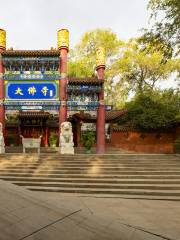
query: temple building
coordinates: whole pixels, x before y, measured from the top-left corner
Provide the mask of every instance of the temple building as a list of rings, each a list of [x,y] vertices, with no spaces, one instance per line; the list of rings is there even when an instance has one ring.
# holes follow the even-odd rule
[[[42,146],[49,146],[49,136],[51,132],[58,134],[61,123],[68,120],[72,122],[73,128],[75,147],[79,144],[82,125],[87,122],[86,129],[89,122],[96,130],[97,153],[103,153],[105,148],[105,126],[106,110],[108,111],[110,106],[104,106],[104,87],[105,53],[103,48],[97,49],[96,62],[97,77],[87,78],[68,78],[67,67],[67,59],[69,48],[69,33],[67,29],[62,29],[57,32],[57,49],[45,50],[20,50],[6,49],[6,32],[0,28],[0,99],[1,103],[0,108],[0,121],[3,126],[5,141],[7,145],[13,144],[17,145],[21,144],[20,135],[27,137],[37,137],[42,135]],[[82,116],[87,116],[83,123],[81,119]],[[97,119],[94,122],[93,118]]]
[[[67,29],[62,29],[57,32],[57,49],[45,50],[20,50],[6,49],[6,31],[0,28],[0,122],[2,123],[5,142],[6,146],[13,145],[17,146],[21,145],[21,141],[20,134],[26,138],[37,138],[42,135],[41,146],[47,147],[50,145],[49,136],[53,133],[59,136],[59,131],[61,123],[69,120],[72,124],[75,148],[81,145],[80,141],[82,132],[90,130],[96,133],[96,153],[104,153],[106,148],[110,148],[114,147],[133,151],[144,152],[153,152],[172,153],[174,150],[173,144],[175,139],[179,136],[179,130],[169,133],[164,133],[160,134],[154,133],[143,133],[139,132],[135,129],[131,129],[127,126],[118,126],[118,121],[123,115],[127,113],[127,110],[113,110],[111,106],[106,106],[104,100],[104,83],[105,61],[105,52],[103,48],[98,48],[96,54],[96,77],[84,78],[73,78],[68,76],[67,66],[69,46],[69,33]]]

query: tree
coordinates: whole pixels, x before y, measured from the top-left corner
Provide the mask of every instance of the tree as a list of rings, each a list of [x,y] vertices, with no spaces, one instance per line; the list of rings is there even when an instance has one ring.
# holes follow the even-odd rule
[[[172,58],[173,54],[173,48],[169,40],[164,37],[166,36],[163,36],[158,33],[154,33],[151,31],[147,31],[149,30],[144,29],[144,32],[137,40],[139,44],[140,46],[141,44],[142,49],[148,53],[159,52],[163,55],[164,59],[162,60],[166,61],[168,59]]]
[[[82,37],[79,43],[75,46],[73,50],[70,51],[70,55],[69,72],[70,76],[90,76],[94,75],[95,71],[96,53],[97,48],[100,47],[104,47],[106,52],[106,57],[107,67],[112,64],[111,63],[111,59],[112,59],[118,54],[119,48],[122,43],[118,38],[116,34],[109,29],[95,29],[97,30],[90,31],[85,33]]]
[[[175,123],[180,120],[180,97],[179,92],[175,92],[172,90],[168,90],[164,91],[155,91],[145,95],[144,94],[136,95],[130,102],[126,103],[126,107],[128,110],[128,112],[124,118],[120,122],[120,124],[126,124],[141,130],[158,130],[169,129],[174,126]]]
[[[144,35],[142,37],[124,42],[118,39],[117,35],[109,29],[96,29],[96,30],[85,33],[78,44],[70,51],[69,72],[69,76],[78,77],[90,77],[95,75],[96,50],[99,46],[103,46],[106,50],[107,59],[106,61],[105,84],[105,98],[106,104],[110,104],[114,106],[114,108],[122,108],[127,100],[130,90],[134,93],[143,93],[149,89],[153,90],[156,86],[156,83],[162,80],[167,80],[172,73],[177,71],[180,64],[179,59],[170,59],[171,50],[168,44],[165,40],[161,41],[152,35],[148,37],[152,39],[148,42]]]
[[[112,30],[108,29],[95,29],[95,30],[87,32],[83,35],[79,43],[75,47],[75,51],[76,57],[83,59],[84,59],[85,57],[88,62],[88,63],[92,68],[95,67],[95,61],[96,51],[98,47],[104,47],[106,52],[106,57],[107,67],[110,64],[112,59],[117,55],[119,51],[119,47],[122,45],[122,41],[119,40],[117,36]]]
[[[118,75],[122,85],[122,83],[126,84],[126,88],[128,88],[134,92],[140,94],[150,89],[151,90],[155,89],[156,84],[158,81],[167,80],[171,74],[177,70],[178,60],[174,59],[168,59],[164,62],[164,56],[162,51],[160,51],[153,46],[153,50],[150,46],[143,47],[145,46],[139,43],[139,39],[131,39],[125,44],[121,50],[121,53],[119,58],[111,67],[116,74],[116,79]]]
[[[127,84],[123,84],[120,79],[116,79],[115,75],[109,75],[112,73],[109,73],[105,83],[105,98],[106,104],[112,105],[114,109],[120,109],[124,107],[126,100],[127,102],[129,92],[129,88],[125,85]]]
[[[112,30],[108,29],[97,29],[92,31],[86,32],[82,37],[80,41],[70,52],[70,59],[68,67],[69,76],[78,77],[90,77],[95,75],[96,53],[97,48],[101,46],[105,48],[106,54],[106,63],[105,86],[105,95],[106,103],[115,105],[115,107],[121,107],[123,106],[128,93],[124,86],[118,83],[114,82],[114,79],[116,72],[113,72],[113,69],[111,67],[113,63],[117,59],[119,52],[120,48],[124,43],[120,40],[119,40],[117,36]],[[117,101],[114,103],[115,96]],[[117,98],[118,95],[118,100]]]
[[[95,73],[93,68],[92,68],[86,63],[85,59],[70,59],[72,60],[68,61],[68,75],[72,77],[90,77],[94,76]]]
[[[149,3],[148,7],[151,11],[151,17],[153,17],[156,21],[152,29],[151,28],[151,32],[155,33],[157,36],[162,37],[162,36],[167,38],[172,44],[177,46],[177,50],[179,53],[180,41],[180,1],[178,0],[150,0]]]

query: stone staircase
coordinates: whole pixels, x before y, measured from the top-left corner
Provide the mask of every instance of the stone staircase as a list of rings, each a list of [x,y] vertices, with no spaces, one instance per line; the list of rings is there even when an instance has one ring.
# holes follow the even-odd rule
[[[35,191],[55,192],[73,194],[77,194],[82,196],[111,197],[137,198],[160,199],[180,200],[180,156],[176,155],[151,154],[117,154],[95,155],[78,154],[69,156],[63,156],[58,153],[43,153],[39,155],[34,153],[28,154],[8,154],[0,155],[0,179],[6,180],[18,185],[23,186],[30,190]]]
[[[123,149],[117,148],[109,147],[106,149],[106,153],[109,154],[116,154],[128,153],[132,153],[134,152],[127,151]],[[6,146],[5,148],[5,152],[8,153],[21,153],[23,152],[23,148],[21,144],[20,146],[16,146],[10,147],[12,146]],[[59,151],[59,147],[41,147],[40,150],[41,153],[58,153]],[[82,154],[86,152],[84,148],[82,147],[75,147],[74,149],[76,154]],[[29,152],[37,153],[37,149],[32,149],[26,149],[27,154]],[[92,154],[95,154],[96,152],[96,148],[92,148],[91,150]]]

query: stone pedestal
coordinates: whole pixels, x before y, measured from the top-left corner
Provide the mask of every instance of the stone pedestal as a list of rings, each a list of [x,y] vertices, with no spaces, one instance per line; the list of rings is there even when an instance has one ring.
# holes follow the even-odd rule
[[[66,144],[61,144],[60,149],[60,153],[63,154],[74,154],[74,144],[72,143],[64,143]]]
[[[72,126],[70,122],[63,122],[62,124],[61,122],[61,127],[59,143],[60,151],[61,154],[74,154],[74,144],[73,139]]]

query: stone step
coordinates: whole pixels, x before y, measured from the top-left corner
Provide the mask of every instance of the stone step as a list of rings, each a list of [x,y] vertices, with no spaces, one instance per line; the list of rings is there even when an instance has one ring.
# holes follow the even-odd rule
[[[20,146],[13,146],[15,147],[7,146],[5,148],[5,152],[8,153],[22,153],[23,151],[23,147],[22,145]],[[52,147],[41,147],[40,150],[42,153],[54,153],[59,152],[59,148],[57,146],[56,148]],[[26,149],[26,153],[32,152],[35,153],[37,152],[37,149]]]
[[[76,163],[78,164],[72,163],[61,162],[53,163],[49,163],[51,162],[45,163],[42,162],[42,164],[38,163],[28,162],[30,163],[24,162],[25,163],[14,161],[15,162],[10,161],[12,162],[8,162],[0,163],[0,167],[36,167],[40,166],[55,167],[61,167],[59,166],[68,167],[79,167],[77,166],[86,167],[98,166],[103,167],[114,167],[118,166],[127,167],[153,167],[153,166],[157,167],[161,166],[162,167],[180,167],[180,162],[174,163],[174,161],[169,163],[170,162],[164,163],[164,162],[159,165],[159,163],[120,163],[122,162],[116,163],[105,163],[107,162],[99,163]]]
[[[80,159],[86,158],[85,159],[89,158],[93,158],[98,159],[98,158],[109,159],[107,158],[119,159],[123,158],[128,159],[150,159],[155,158],[164,159],[175,158],[179,159],[180,157],[179,155],[173,154],[106,154],[102,155],[88,154],[84,154],[66,155],[61,155],[58,153],[50,154],[48,153],[44,154],[42,153],[38,155],[37,153],[29,153],[24,154],[20,153],[15,154],[8,153],[4,154],[1,154],[0,156],[1,160],[2,158],[11,157],[28,157],[37,157],[41,159],[42,158],[46,157],[46,158],[50,157],[51,159],[52,155],[54,157],[58,157],[58,159]]]
[[[110,175],[104,174],[98,175],[100,174],[45,174],[47,173],[41,174],[31,174],[19,172],[20,173],[13,173],[10,172],[6,173],[2,173],[0,174],[0,178],[9,177],[31,177],[40,178],[42,177],[55,179],[53,178],[79,178],[83,179],[90,178],[94,179],[92,178],[104,179],[102,178],[111,179],[180,179],[180,174],[176,175],[175,174],[169,175],[132,175],[134,174],[128,175],[122,175],[116,174]]]
[[[144,154],[122,154],[118,155],[114,154],[100,155],[89,155],[81,154],[65,156],[59,155],[58,153],[48,154],[40,154],[40,155],[32,153],[33,154],[14,154],[0,155],[0,178],[34,191],[41,191],[78,194],[93,194],[97,196],[105,195],[109,196],[128,197],[147,198],[180,199],[180,157],[177,155],[172,155],[156,154],[152,155]]]
[[[49,158],[49,157],[40,158],[37,156],[32,157],[34,156],[22,157],[24,156],[18,157],[11,157],[13,156],[9,157],[0,158],[0,162],[2,161],[9,160],[9,161],[13,160],[25,162],[31,162],[29,161],[38,162],[45,162],[43,161],[52,162],[66,162],[70,163],[77,162],[112,162],[110,161],[115,162],[135,162],[135,161],[139,162],[143,162],[147,163],[150,161],[154,162],[157,161],[161,162],[180,161],[180,159],[176,157],[162,158],[155,157],[153,158],[123,158],[125,157],[119,158],[113,158],[113,156],[112,156],[108,158],[99,158],[97,159],[92,157],[86,158],[85,157],[81,158],[68,158],[70,159],[62,158],[57,157],[59,156],[52,158],[54,157]]]
[[[82,197],[106,198],[130,199],[136,199],[153,200],[157,200],[180,201],[180,196],[169,196],[165,195],[161,196],[155,195],[140,195],[130,194],[132,195],[124,194],[119,194],[113,193],[115,194],[107,193],[98,193],[100,194],[92,193],[93,192],[87,193],[65,192],[58,192],[58,195],[72,197],[76,196],[77,197],[81,196]],[[31,191],[33,191],[38,194],[38,191],[34,190]],[[55,193],[57,196],[57,192],[51,192],[51,194]]]
[[[141,189],[146,190],[180,190],[180,185],[172,184],[161,185],[159,184],[127,184],[117,184],[97,183],[75,183],[77,184],[71,183],[59,183],[41,182],[42,183],[34,182],[20,182],[16,181],[15,184],[19,186],[24,186],[28,188],[31,187],[41,187],[46,188],[44,187],[69,188],[74,188],[93,189],[115,189],[122,190],[120,189],[132,190],[130,189],[137,190]]]
[[[161,162],[157,160],[155,161],[149,161],[151,160],[145,162],[141,161],[115,161],[117,162],[109,161],[101,161],[103,162],[97,161],[98,162],[92,161],[80,161],[82,162],[76,161],[69,162],[65,161],[41,161],[35,161],[33,160],[29,161],[7,160],[3,160],[5,161],[0,161],[0,166],[9,166],[13,165],[22,166],[40,166],[44,165],[51,166],[80,166],[90,166],[94,165],[103,166],[141,166],[159,166],[160,163],[162,167],[163,166],[179,166],[180,162],[176,160],[166,161]]]
[[[179,164],[180,162],[180,160],[178,159],[168,159],[161,160],[157,159],[141,160],[130,159],[126,160],[122,159],[117,160],[109,159],[103,160],[105,159],[99,160],[88,159],[84,160],[61,160],[63,159],[57,160],[46,159],[42,160],[33,158],[25,159],[19,159],[13,158],[15,159],[6,159],[0,160],[0,164],[11,164],[15,163],[20,164],[40,164],[38,165],[45,164],[49,165],[47,164],[58,165],[56,164],[76,165],[80,164],[81,165],[103,164],[107,164],[111,165],[116,164],[143,164],[147,165],[152,164]]]
[[[95,189],[79,188],[68,188],[50,187],[35,186],[33,187],[28,187],[29,190],[36,191],[54,192],[67,193],[72,193],[91,194],[98,194],[96,195],[103,194],[113,194],[122,196],[123,195],[136,195],[136,196],[140,195],[147,196],[171,196],[180,197],[180,190],[170,190],[172,191],[166,190],[149,190],[145,189],[131,190],[127,189],[123,190],[113,189],[114,188],[108,189],[99,189],[93,188]]]
[[[112,158],[119,159],[123,158],[128,159],[135,159],[137,158],[142,159],[146,158],[147,159],[157,158],[162,159],[177,158],[180,156],[177,154],[163,154],[165,155],[159,154],[154,155],[150,154],[145,155],[143,154],[115,154],[97,155],[80,154],[68,155],[62,155],[58,153],[51,154],[47,153],[45,154],[39,153],[41,154],[33,153],[30,154],[26,153],[18,153],[16,154],[4,153],[0,155],[1,158],[7,157],[11,158],[12,157],[29,157],[42,158],[47,157],[45,158],[57,157],[60,159],[70,159],[70,158],[74,159],[76,158],[81,159],[85,158],[85,159],[89,158],[100,159],[105,159]]]
[[[161,171],[157,169],[158,170],[140,170],[140,169],[132,171],[127,170],[123,170],[117,169],[116,171],[111,170],[111,171],[107,169],[105,172],[105,170],[103,171],[100,169],[95,169],[85,170],[87,169],[82,170],[78,171],[80,170],[47,170],[49,169],[44,170],[38,169],[34,171],[27,169],[22,169],[23,173],[33,174],[39,172],[37,173],[54,174],[59,174],[59,175],[63,173],[66,174],[88,174],[88,173],[93,175],[94,174],[105,174],[110,175],[114,174],[121,175],[142,175],[146,174],[155,175],[165,175],[167,174],[172,175],[177,174],[175,175],[180,175],[180,170],[161,170]],[[21,170],[7,169],[0,169],[0,174],[3,173],[10,173],[8,172],[15,173],[19,173],[20,171]]]
[[[80,170],[86,171],[84,170],[89,171],[97,169],[98,170],[104,171],[108,170],[108,172],[115,171],[126,171],[130,170],[137,171],[175,171],[180,171],[180,165],[175,167],[161,166],[146,167],[142,166],[130,166],[132,167],[116,166],[111,167],[105,166],[101,166],[97,165],[81,167],[81,166],[72,167],[70,166],[66,167],[62,166],[63,167],[48,166],[44,166],[44,165],[42,166],[32,166],[12,166],[2,167],[1,170],[16,171],[31,170],[45,170],[49,171],[49,169],[53,170],[57,172],[60,171],[64,171],[68,170],[73,171],[82,171]]]
[[[101,163],[95,162],[71,162],[71,163],[59,161],[60,162],[46,162],[48,161],[41,162],[29,161],[31,162],[25,161],[27,162],[17,161],[13,161],[12,160],[8,161],[0,162],[0,167],[40,167],[44,166],[51,167],[90,167],[94,166],[107,167],[150,167],[156,167],[160,166],[165,167],[179,167],[180,165],[180,161],[172,161],[164,162],[160,163],[159,161],[146,163],[142,162],[131,162],[133,163],[127,162],[120,162],[122,161],[116,162],[105,162],[105,161]]]
[[[1,158],[8,157],[35,157],[42,158],[47,157],[45,158],[52,157],[57,157],[60,159],[68,159],[73,158],[71,159],[80,158],[78,159],[86,158],[84,159],[91,158],[100,159],[105,158],[103,159],[113,158],[117,159],[124,158],[128,159],[141,158],[139,159],[145,158],[149,159],[153,158],[166,159],[173,158],[177,158],[180,156],[177,154],[137,154],[106,154],[102,155],[90,154],[82,154],[66,155],[62,155],[58,153],[50,154],[52,153],[39,153],[41,154],[33,153],[18,153],[14,154],[8,153],[2,153],[0,156]]]
[[[134,160],[132,159],[137,160],[156,159],[164,160],[173,159],[179,159],[180,157],[177,155],[137,155],[139,154],[135,155],[104,155],[100,156],[96,155],[92,156],[93,155],[88,156],[84,155],[78,155],[64,156],[57,154],[56,157],[61,160],[62,159],[68,160],[83,159],[91,159],[98,160],[107,159],[118,160],[123,159],[128,160],[126,159]],[[47,157],[48,159],[48,155],[44,156],[42,155],[38,155],[39,159],[44,159],[42,158]]]
[[[40,182],[50,183],[48,182],[57,183],[61,182],[64,183],[68,183],[66,182],[73,183],[105,183],[112,184],[110,183],[117,184],[180,184],[180,178],[179,180],[175,179],[165,179],[161,180],[155,179],[139,179],[133,180],[135,179],[130,180],[124,179],[126,180],[118,179],[110,179],[108,180],[105,178],[100,179],[96,178],[84,178],[86,179],[78,178],[51,178],[45,177],[47,178],[35,177],[25,177],[27,178],[21,177],[10,177],[4,176],[6,177],[1,177],[1,179],[14,182],[27,182],[27,183],[31,182],[35,182],[42,183]]]

